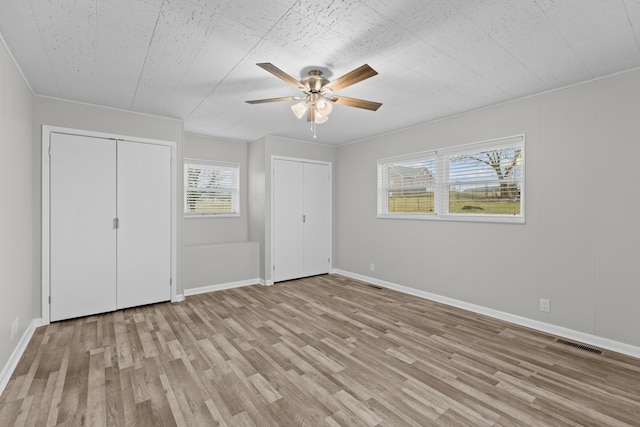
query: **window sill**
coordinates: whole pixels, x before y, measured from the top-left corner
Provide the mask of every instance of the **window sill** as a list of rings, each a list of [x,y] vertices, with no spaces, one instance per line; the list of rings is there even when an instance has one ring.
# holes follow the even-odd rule
[[[216,214],[209,213],[205,214],[184,214],[184,218],[186,219],[195,218],[227,218],[240,217],[240,213],[218,213]]]
[[[392,219],[415,220],[438,221],[469,222],[502,223],[509,223],[524,224],[526,219],[522,216],[490,215],[475,215],[453,214],[442,215],[430,214],[378,214],[377,219]]]

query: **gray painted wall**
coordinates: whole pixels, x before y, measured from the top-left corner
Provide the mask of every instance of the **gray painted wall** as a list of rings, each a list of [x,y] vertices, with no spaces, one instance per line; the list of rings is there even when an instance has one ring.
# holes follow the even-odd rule
[[[34,135],[33,142],[35,148],[34,153],[37,164],[41,164],[41,151],[42,125],[48,125],[137,137],[163,140],[176,142],[177,154],[177,205],[176,210],[177,220],[177,294],[182,294],[183,290],[182,285],[182,212],[183,208],[182,201],[183,174],[182,170],[183,146],[183,122],[179,120],[129,112],[120,110],[44,97],[36,96],[34,100],[33,131]],[[36,193],[41,195],[41,171],[39,165],[35,173],[35,180],[34,184]],[[41,303],[41,287],[37,286],[34,293],[34,303],[39,307]],[[40,275],[41,265],[40,254],[33,266]],[[33,228],[39,240],[41,236],[41,227],[39,223]],[[41,203],[39,198],[34,208],[40,219]],[[37,314],[41,311],[38,307]]]
[[[258,269],[260,278],[264,280],[265,276],[264,254],[265,240],[265,209],[266,203],[265,184],[266,180],[265,157],[265,138],[261,138],[250,143],[248,147],[248,233],[250,241],[259,242],[260,259]]]
[[[184,218],[184,245],[210,244],[243,241],[248,240],[247,183],[247,149],[248,143],[201,136],[185,134],[184,145],[184,157],[189,158],[236,163],[240,163],[240,217],[202,218],[194,217]]]
[[[640,181],[636,174],[640,153],[640,70],[631,72],[451,118],[340,147],[338,151],[337,220],[337,268],[355,273],[637,346],[640,342],[640,272],[635,264],[640,251],[639,192]],[[376,162],[379,158],[463,144],[522,133],[526,133],[526,224],[503,224],[385,219],[376,219]],[[551,299],[551,313],[539,312],[538,305],[540,297]],[[375,272],[369,272],[369,263],[375,263]]]
[[[38,226],[39,216],[35,205],[39,195],[34,192],[34,182],[39,163],[35,163],[32,127],[33,98],[31,92],[14,63],[2,41],[0,41],[0,192],[2,199],[0,206],[0,223],[2,228],[0,240],[0,328],[0,370],[4,367],[31,320],[40,316],[40,309],[34,303],[34,289],[41,283],[38,269],[34,267],[35,260],[40,250],[40,239],[34,232],[34,227]],[[11,323],[18,317],[18,333],[12,341],[11,337]]]
[[[251,245],[242,242],[248,241],[248,180],[248,144],[243,142],[186,134],[184,142],[184,158],[240,163],[240,217],[184,217],[184,276],[184,291],[210,286],[250,280],[258,278],[259,247],[255,244]]]

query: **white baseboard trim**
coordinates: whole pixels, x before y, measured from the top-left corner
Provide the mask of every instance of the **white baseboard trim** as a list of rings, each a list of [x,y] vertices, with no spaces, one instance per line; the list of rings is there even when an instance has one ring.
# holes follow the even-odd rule
[[[257,279],[252,279],[240,281],[202,287],[184,290],[184,297],[189,296],[201,294],[211,292],[230,289],[253,285],[265,283],[261,279],[255,278]]]
[[[579,342],[635,357],[640,359],[640,347],[593,335],[567,328],[519,316],[478,305],[431,293],[370,277],[337,269],[333,269],[332,273],[341,275],[366,282],[414,296],[441,303],[515,324]]]
[[[11,354],[7,362],[0,373],[0,395],[4,391],[19,361],[27,347],[37,327],[45,325],[45,323],[41,317],[37,319],[33,319],[23,333],[14,350]]]

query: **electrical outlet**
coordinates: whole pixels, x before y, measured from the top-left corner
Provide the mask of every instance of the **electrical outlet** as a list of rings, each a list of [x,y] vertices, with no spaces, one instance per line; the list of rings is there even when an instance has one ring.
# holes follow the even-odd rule
[[[543,312],[550,312],[550,299],[540,298],[539,305],[539,310]]]
[[[375,265],[374,263],[370,263],[370,268],[369,266],[370,272],[374,272],[375,270]]]

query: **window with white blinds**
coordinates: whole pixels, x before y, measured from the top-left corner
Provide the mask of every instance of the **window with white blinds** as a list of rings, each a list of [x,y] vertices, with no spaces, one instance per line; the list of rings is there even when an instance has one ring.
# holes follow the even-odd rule
[[[524,222],[524,134],[513,137],[503,138],[444,149],[378,160],[378,217],[461,220],[500,222]]]
[[[435,215],[435,195],[436,152],[426,152],[385,160],[378,163],[378,192],[379,214],[426,215]]]
[[[184,217],[219,216],[239,216],[239,164],[190,159],[184,159]]]

